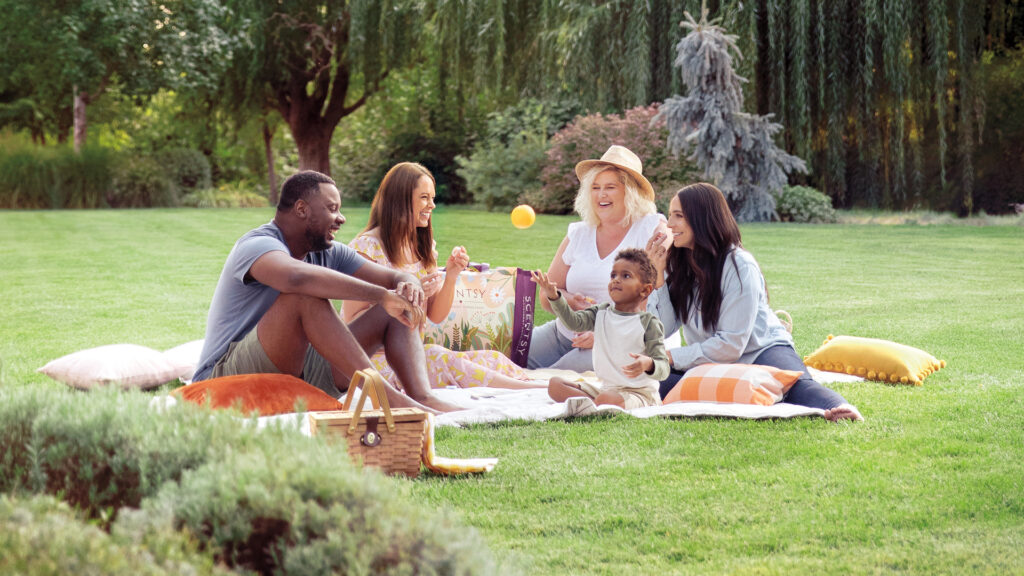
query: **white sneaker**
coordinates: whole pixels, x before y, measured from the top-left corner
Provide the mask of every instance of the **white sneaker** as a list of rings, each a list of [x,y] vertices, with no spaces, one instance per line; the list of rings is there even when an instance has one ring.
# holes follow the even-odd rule
[[[597,413],[597,407],[591,398],[585,397],[573,397],[566,400],[566,416],[571,417],[579,417],[592,415]]]

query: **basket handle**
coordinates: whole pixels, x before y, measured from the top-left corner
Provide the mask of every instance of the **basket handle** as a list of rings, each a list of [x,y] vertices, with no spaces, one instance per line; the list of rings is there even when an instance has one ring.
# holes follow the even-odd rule
[[[371,368],[357,370],[353,376],[349,386],[343,406],[343,410],[349,410],[357,382],[361,384],[361,392],[352,416],[349,428],[349,433],[355,433],[361,413],[368,395],[372,394],[371,405],[375,404],[374,399],[378,401],[384,412],[385,419],[389,432],[395,432],[395,424],[386,393],[386,385],[378,372]]]

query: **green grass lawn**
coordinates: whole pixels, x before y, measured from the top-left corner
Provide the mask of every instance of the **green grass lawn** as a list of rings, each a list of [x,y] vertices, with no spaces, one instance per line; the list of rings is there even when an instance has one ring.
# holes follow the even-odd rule
[[[833,424],[817,419],[758,421],[601,418],[575,422],[515,423],[438,431],[438,452],[444,456],[499,456],[499,466],[489,475],[458,479],[425,477],[401,482],[415,499],[452,510],[482,532],[496,552],[518,556],[532,574],[775,573],[1024,573],[1024,227],[799,225],[744,225],[745,246],[758,258],[769,284],[773,306],[791,312],[798,352],[809,354],[829,333],[884,338],[919,347],[947,361],[948,366],[916,388],[867,382],[834,386],[864,413],[866,422]],[[269,209],[182,210],[0,212],[0,380],[4,386],[61,386],[34,371],[49,360],[83,348],[125,342],[163,349],[202,337],[209,303],[222,263],[237,236],[272,217]],[[540,216],[534,228],[517,231],[503,214],[441,208],[434,215],[440,253],[463,243],[473,261],[546,268],[572,217]],[[351,238],[365,224],[367,208],[348,209],[342,239]]]

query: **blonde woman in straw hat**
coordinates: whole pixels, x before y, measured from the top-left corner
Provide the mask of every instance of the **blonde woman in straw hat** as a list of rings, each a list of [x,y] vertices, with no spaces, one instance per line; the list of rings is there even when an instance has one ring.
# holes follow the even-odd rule
[[[631,150],[619,145],[613,145],[598,159],[585,160],[577,164],[575,171],[580,183],[574,206],[582,221],[571,224],[548,269],[547,275],[558,287],[574,310],[580,310],[596,304],[610,301],[607,289],[609,276],[617,253],[624,248],[644,248],[647,241],[664,222],[655,207],[653,185],[642,175],[642,162]],[[528,360],[528,368],[553,368],[583,371],[593,370],[592,352],[593,336],[591,332],[577,333],[570,330],[557,319],[534,329]],[[540,298],[542,306],[550,312],[549,305],[545,298]]]

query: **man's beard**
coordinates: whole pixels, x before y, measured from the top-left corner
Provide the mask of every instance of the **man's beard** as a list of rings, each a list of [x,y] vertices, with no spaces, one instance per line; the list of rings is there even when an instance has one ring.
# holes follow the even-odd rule
[[[307,227],[305,234],[308,244],[310,247],[309,251],[313,252],[322,251],[330,248],[332,243],[327,238],[325,233],[317,233],[317,231],[311,228]]]

